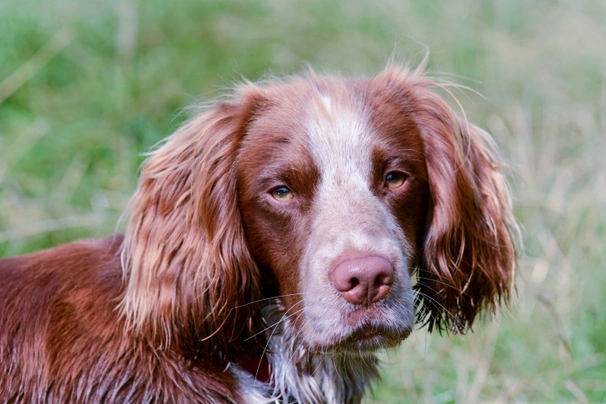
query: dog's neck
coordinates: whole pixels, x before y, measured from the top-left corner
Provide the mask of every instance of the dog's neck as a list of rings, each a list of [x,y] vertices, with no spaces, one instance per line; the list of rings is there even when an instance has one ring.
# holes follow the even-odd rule
[[[292,323],[286,315],[280,301],[265,307],[262,312],[267,325],[267,346],[260,357],[245,357],[238,365],[256,379],[254,383],[269,402],[292,403],[359,403],[372,380],[378,378],[378,360],[375,355],[357,355],[335,352],[324,353],[310,352],[297,337],[298,333],[292,327]]]

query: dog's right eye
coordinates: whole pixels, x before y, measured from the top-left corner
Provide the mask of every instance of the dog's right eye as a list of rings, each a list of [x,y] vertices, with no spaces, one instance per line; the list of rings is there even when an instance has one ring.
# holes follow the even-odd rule
[[[280,186],[275,188],[271,191],[271,196],[276,200],[280,202],[286,202],[294,198],[294,196],[292,192],[288,187],[284,186]]]
[[[396,171],[390,171],[385,177],[385,185],[390,189],[396,189],[402,186],[406,180],[406,176],[404,173]]]

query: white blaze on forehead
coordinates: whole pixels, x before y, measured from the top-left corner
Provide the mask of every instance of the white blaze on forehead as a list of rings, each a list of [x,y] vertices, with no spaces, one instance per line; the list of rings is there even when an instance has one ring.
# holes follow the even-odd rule
[[[320,99],[322,102],[327,111],[330,111],[332,107],[332,102],[329,96],[324,94],[320,94]]]
[[[353,102],[349,99],[341,97],[332,97],[327,94],[318,94],[316,99],[311,100],[306,118],[306,127],[312,156],[321,173],[321,182],[333,180],[339,182],[349,179],[363,180],[366,185],[370,177],[371,167],[371,132],[364,106],[359,102]]]
[[[410,329],[414,323],[413,298],[407,270],[407,256],[403,253],[407,242],[397,221],[389,209],[372,190],[372,153],[373,139],[377,135],[370,120],[369,109],[353,97],[342,96],[342,93],[323,93],[318,92],[308,103],[303,120],[307,134],[311,156],[320,174],[318,186],[314,197],[310,233],[299,266],[303,299],[303,335],[311,342],[322,346],[347,337],[354,329],[350,315],[352,307],[336,290],[331,280],[331,271],[335,264],[350,254],[376,255],[389,260],[395,270],[392,291],[372,320],[395,328]]]

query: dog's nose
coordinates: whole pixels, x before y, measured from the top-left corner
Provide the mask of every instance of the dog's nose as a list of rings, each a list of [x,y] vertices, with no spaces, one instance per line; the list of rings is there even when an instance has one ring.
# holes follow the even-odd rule
[[[336,289],[349,303],[367,306],[383,299],[389,294],[393,280],[393,267],[387,259],[379,256],[368,256],[357,258],[347,259],[339,262],[333,267],[330,273],[330,279]]]

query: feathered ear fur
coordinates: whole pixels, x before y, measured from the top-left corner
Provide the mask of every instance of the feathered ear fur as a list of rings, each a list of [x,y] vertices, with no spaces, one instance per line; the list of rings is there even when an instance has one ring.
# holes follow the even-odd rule
[[[228,348],[221,351],[234,351],[234,342],[253,325],[249,303],[259,299],[259,281],[256,267],[247,249],[236,198],[234,160],[247,124],[260,104],[260,90],[249,84],[240,93],[235,102],[219,104],[189,122],[169,138],[143,165],[139,186],[130,203],[130,213],[122,253],[122,259],[126,291],[120,308],[129,326],[139,335],[150,339],[161,346],[174,348],[185,342],[196,341],[200,344],[208,343],[205,349]],[[183,349],[200,349],[195,347],[179,347]]]
[[[484,309],[492,311],[503,301],[507,301],[512,288],[516,263],[515,240],[517,225],[513,217],[509,191],[504,177],[500,171],[503,167],[493,151],[493,143],[488,134],[456,115],[443,99],[428,88],[438,85],[420,74],[422,67],[413,73],[392,72],[405,99],[412,101],[408,107],[423,137],[431,200],[427,219],[423,249],[419,258],[417,308],[419,319],[427,324],[430,331],[434,328],[456,332],[464,332],[471,327],[478,313]]]

